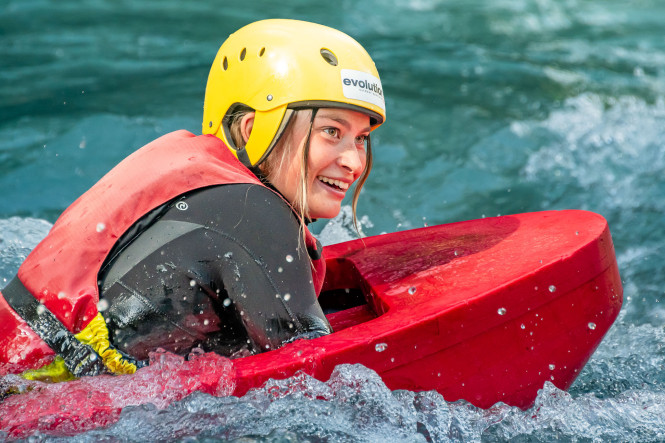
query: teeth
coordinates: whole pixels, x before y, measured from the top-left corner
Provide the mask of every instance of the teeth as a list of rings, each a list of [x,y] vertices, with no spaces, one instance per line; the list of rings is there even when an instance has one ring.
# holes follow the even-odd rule
[[[322,181],[322,182],[334,185],[342,189],[343,190],[347,190],[349,186],[349,184],[339,180],[337,180],[322,176],[317,176],[318,180]]]

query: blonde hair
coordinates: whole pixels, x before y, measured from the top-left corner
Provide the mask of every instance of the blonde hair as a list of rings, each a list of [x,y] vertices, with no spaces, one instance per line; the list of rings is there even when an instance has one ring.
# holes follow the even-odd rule
[[[306,229],[305,223],[308,219],[308,205],[307,201],[308,189],[308,162],[311,132],[317,108],[312,109],[294,111],[294,112],[282,136],[267,157],[257,168],[269,183],[280,170],[286,169],[287,163],[293,156],[293,149],[301,150],[301,158],[299,180],[294,201],[290,203],[302,221],[301,226],[302,234],[304,240]],[[357,181],[352,198],[352,214],[354,227],[359,237],[362,235],[358,225],[356,209],[361,190],[371,170],[373,163],[370,139],[368,135],[366,150],[366,164],[364,169]],[[248,107],[243,106],[235,109],[233,114],[229,115],[229,131],[233,142],[237,148],[242,147],[246,144],[241,132],[240,124],[242,117],[253,110]],[[297,145],[293,139],[293,126],[298,117],[306,112],[310,112],[309,123],[306,137]]]

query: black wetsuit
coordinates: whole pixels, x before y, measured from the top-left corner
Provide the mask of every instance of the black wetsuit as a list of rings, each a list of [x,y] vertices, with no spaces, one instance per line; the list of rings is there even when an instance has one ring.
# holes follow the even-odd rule
[[[109,255],[99,274],[102,313],[106,319],[112,342],[116,348],[139,360],[146,360],[149,352],[159,348],[185,355],[194,347],[228,356],[259,352],[274,348],[297,337],[314,337],[330,333],[331,329],[320,308],[312,282],[309,254],[316,258],[316,251],[307,251],[302,240],[301,227],[291,208],[269,188],[251,184],[228,184],[193,191],[149,213],[124,234]]]

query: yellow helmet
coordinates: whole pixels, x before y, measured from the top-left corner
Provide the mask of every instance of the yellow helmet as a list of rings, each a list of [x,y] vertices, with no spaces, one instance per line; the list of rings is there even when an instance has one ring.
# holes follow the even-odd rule
[[[265,159],[278,140],[294,109],[321,107],[342,107],[364,112],[370,116],[372,130],[385,121],[385,105],[381,83],[374,63],[363,47],[349,36],[335,29],[312,23],[294,20],[273,19],[260,21],[247,25],[230,36],[220,47],[209,74],[205,96],[203,120],[203,133],[218,136],[247,167],[255,166]],[[245,147],[236,147],[231,138],[228,126],[229,117],[239,104],[248,106],[256,112],[250,137]]]

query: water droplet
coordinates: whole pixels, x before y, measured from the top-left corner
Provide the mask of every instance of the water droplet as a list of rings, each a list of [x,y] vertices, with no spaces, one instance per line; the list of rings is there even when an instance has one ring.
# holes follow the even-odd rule
[[[579,236],[579,231],[577,231],[576,230],[575,235]]]
[[[207,319],[206,318],[203,322],[203,323],[205,326],[209,325],[209,320]]]
[[[379,343],[375,345],[375,351],[378,352],[382,352],[386,350],[388,346],[386,343]]]
[[[553,364],[549,364],[549,368],[550,370],[554,370],[555,369],[555,365]]]
[[[525,329],[525,325],[523,324],[522,323],[520,327],[522,328],[520,329]]]
[[[287,256],[286,254],[286,261],[290,263],[293,262],[294,259],[292,255],[288,254]]]
[[[190,286],[193,287],[197,285],[195,284],[197,284],[195,280],[191,279],[193,280],[190,280]]]
[[[97,308],[98,312],[102,312],[106,311],[109,307],[109,304],[107,300],[103,299],[101,299],[97,304]]]
[[[502,307],[497,310],[497,313],[500,315],[505,315],[507,311],[506,309]]]
[[[282,267],[278,267],[278,273],[282,273],[283,272],[283,268]]]
[[[556,287],[554,285],[550,285],[549,288],[548,288],[551,293],[554,293],[556,291]]]
[[[106,227],[104,223],[100,222],[99,222],[96,227],[96,231],[99,233],[100,233],[105,230]]]
[[[591,330],[595,330],[596,328],[596,324],[592,322],[589,322],[588,324],[588,328]]]
[[[416,293],[417,288],[413,286],[408,289],[408,293],[412,295]]]
[[[394,362],[395,360],[394,356],[392,359],[391,357],[391,362]]]
[[[62,291],[58,293],[57,298],[60,299],[60,300],[65,298],[66,296],[65,292]]]
[[[223,302],[223,304],[226,308],[227,307],[231,305],[231,300],[230,298],[226,298]]]
[[[43,314],[46,310],[46,308],[43,304],[39,304],[39,305],[36,310],[38,315],[39,315]]]
[[[287,301],[289,301],[291,296],[290,293],[286,293],[284,296],[284,300]]]

